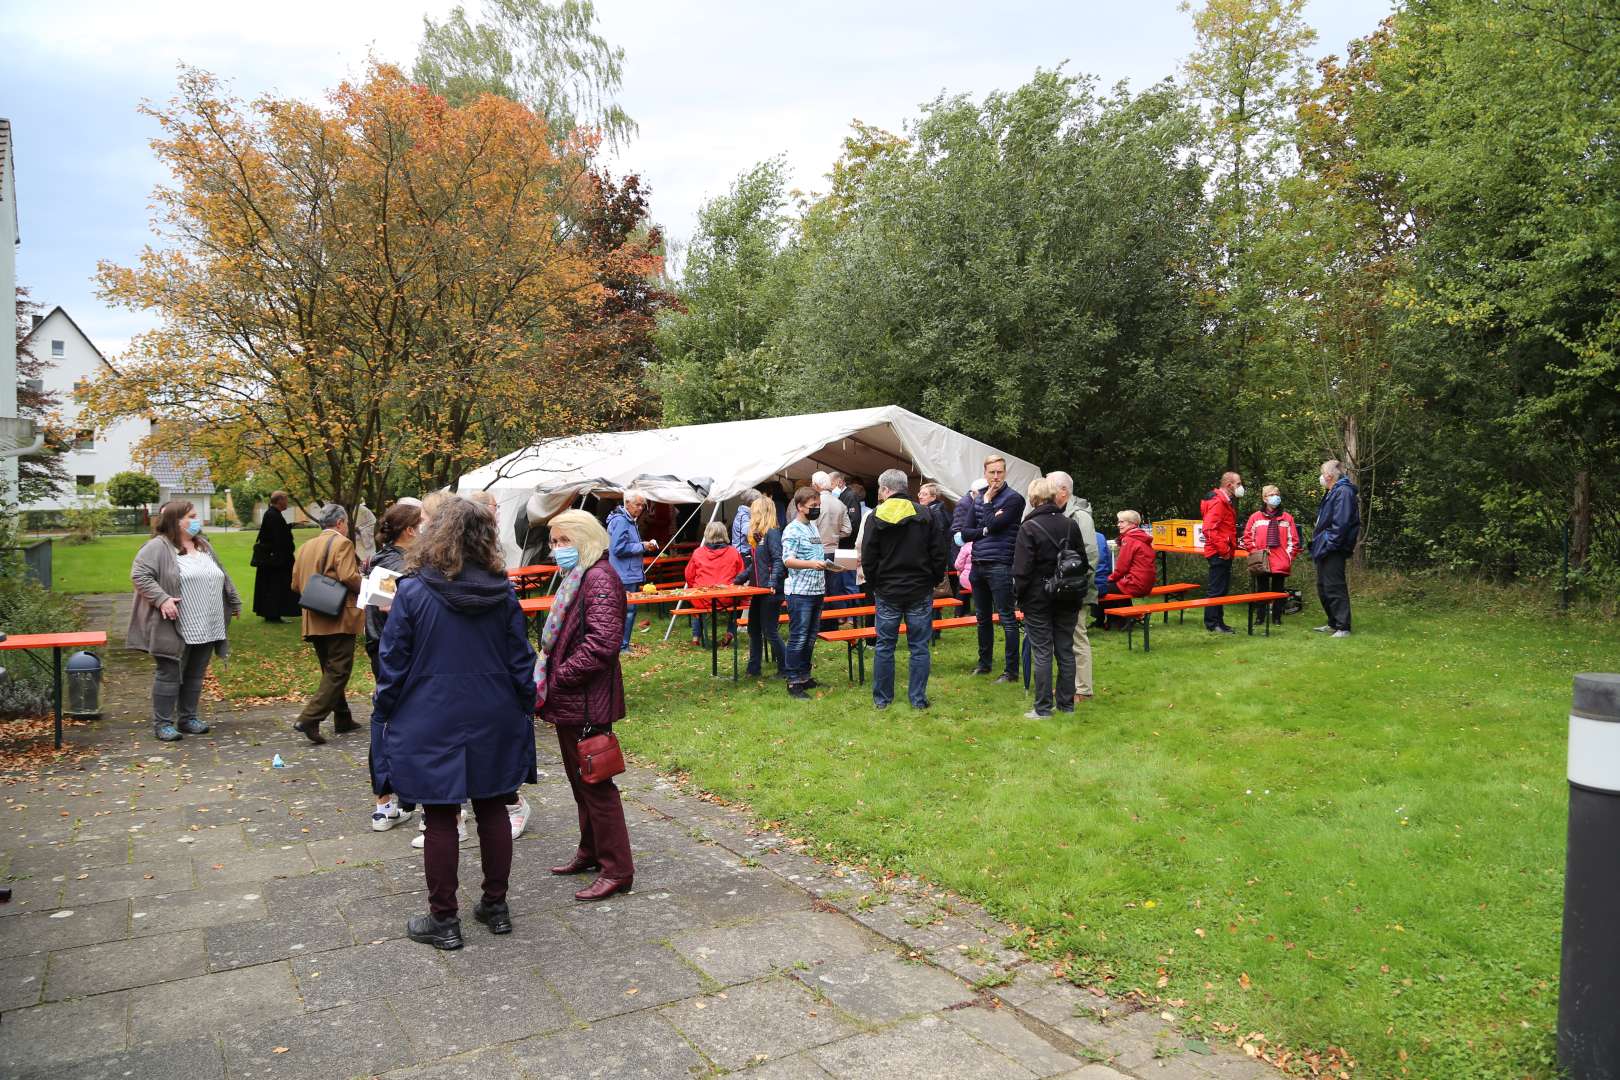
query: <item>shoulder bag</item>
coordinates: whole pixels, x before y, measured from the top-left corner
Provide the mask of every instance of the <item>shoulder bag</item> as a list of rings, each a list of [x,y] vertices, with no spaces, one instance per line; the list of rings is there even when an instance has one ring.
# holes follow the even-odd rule
[[[585,701],[586,723],[577,745],[580,778],[583,783],[590,784],[602,783],[624,772],[626,767],[621,748],[615,734],[610,730],[594,734],[588,734],[593,730],[588,717],[588,700]]]
[[[1257,550],[1251,550],[1247,557],[1247,565],[1249,572],[1253,575],[1265,574],[1270,573],[1269,558],[1269,549],[1261,548]]]
[[[322,572],[311,575],[300,594],[299,603],[301,607],[315,613],[329,617],[339,616],[350,591],[344,584]],[[334,532],[322,557],[320,566],[324,569],[336,536]]]

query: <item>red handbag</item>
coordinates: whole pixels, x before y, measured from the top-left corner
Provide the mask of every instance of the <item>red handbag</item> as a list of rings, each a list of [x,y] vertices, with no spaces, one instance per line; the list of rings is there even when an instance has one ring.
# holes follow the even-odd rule
[[[580,778],[583,783],[590,784],[602,783],[624,772],[626,767],[621,748],[615,735],[610,731],[581,738],[577,745]]]

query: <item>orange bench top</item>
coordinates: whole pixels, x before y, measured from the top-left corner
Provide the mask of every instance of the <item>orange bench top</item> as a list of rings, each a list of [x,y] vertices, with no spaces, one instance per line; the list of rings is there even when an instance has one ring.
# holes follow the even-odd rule
[[[1139,617],[1155,613],[1243,603],[1254,603],[1287,599],[1288,594],[1281,592],[1259,592],[1183,601],[1150,604],[1121,608],[1104,608],[1104,614],[1121,617]]]
[[[701,591],[673,590],[651,593],[627,593],[627,604],[631,606],[671,603],[678,603],[690,599],[723,600],[744,598],[767,593],[771,590],[750,586],[731,586],[721,590],[707,590]],[[550,611],[555,602],[554,594],[540,597],[523,598],[519,600],[520,609],[528,616]]]
[[[1153,587],[1148,595],[1154,596],[1175,595],[1193,591],[1202,587],[1195,583],[1174,583]],[[1134,599],[1127,594],[1119,593],[1108,593],[1101,597],[1102,601],[1128,601]]]
[[[876,635],[876,627],[864,627],[849,629],[819,632],[817,636],[821,640],[832,642],[848,642],[874,639]],[[960,616],[933,620],[931,625],[935,629],[948,629],[975,626],[978,620],[976,616]],[[899,624],[900,633],[906,633],[906,625],[904,621]],[[992,623],[1000,623],[999,614],[992,615]],[[1022,612],[1016,612],[1017,617],[1022,620]]]
[[[862,593],[844,594],[823,597],[824,603],[846,603],[853,601],[866,599],[866,594]],[[778,617],[779,623],[788,623],[789,615],[783,614]],[[739,621],[739,625],[746,626],[749,620],[749,616],[745,615]],[[838,609],[837,613],[840,618],[849,609]],[[862,613],[869,614],[872,612],[866,612],[864,608]],[[829,617],[825,613],[823,618]]]
[[[103,646],[108,642],[105,632],[73,632],[52,634],[29,634],[9,635],[4,641],[0,641],[0,650],[13,650],[47,648],[79,648]]]
[[[873,617],[876,613],[876,605],[866,605],[828,609],[824,609],[820,617],[824,621],[861,617]],[[935,598],[932,602],[933,609],[938,610],[949,607],[960,607],[963,602],[954,598]],[[675,614],[689,614],[690,612],[678,609]],[[785,621],[787,616],[779,616],[779,621]],[[738,622],[745,623],[746,619]]]

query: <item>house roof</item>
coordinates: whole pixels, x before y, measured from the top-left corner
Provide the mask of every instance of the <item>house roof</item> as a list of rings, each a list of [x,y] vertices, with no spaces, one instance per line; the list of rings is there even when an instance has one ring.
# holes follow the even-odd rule
[[[205,459],[168,452],[160,452],[153,457],[150,472],[161,486],[173,491],[195,494],[214,494],[215,486]]]
[[[80,337],[91,349],[106,368],[115,375],[120,373],[105,357],[94,343],[65,309],[58,304],[34,326],[29,331],[23,338],[23,345],[29,344],[35,335],[51,317],[59,313],[66,319]]]

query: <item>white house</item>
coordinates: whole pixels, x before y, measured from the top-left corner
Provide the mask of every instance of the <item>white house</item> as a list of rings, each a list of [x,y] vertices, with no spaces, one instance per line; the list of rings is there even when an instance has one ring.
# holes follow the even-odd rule
[[[124,471],[141,471],[134,461],[134,447],[150,430],[150,421],[128,419],[100,429],[78,423],[83,407],[80,400],[85,389],[96,379],[118,377],[114,368],[60,305],[47,315],[35,318],[34,326],[24,341],[33,355],[47,363],[40,380],[44,389],[59,396],[60,414],[72,440],[62,460],[70,479],[69,486],[53,497],[25,505],[23,510],[51,510],[74,507],[76,489],[106,482],[113,474]]]

